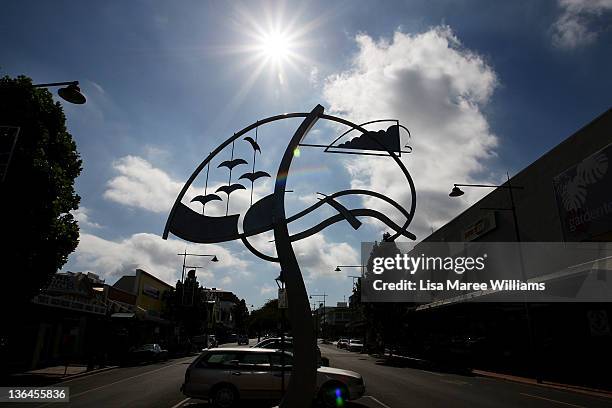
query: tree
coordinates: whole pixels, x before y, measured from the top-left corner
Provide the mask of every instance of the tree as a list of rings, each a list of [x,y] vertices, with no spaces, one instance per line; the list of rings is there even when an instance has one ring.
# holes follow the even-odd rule
[[[70,211],[78,208],[80,198],[74,191],[74,181],[81,171],[82,165],[74,140],[66,128],[64,114],[60,103],[53,101],[51,93],[45,89],[34,88],[30,78],[19,76],[15,80],[6,76],[0,79],[0,126],[18,126],[20,130],[14,152],[4,180],[0,186],[1,193],[0,208],[4,236],[3,277],[15,300],[25,304],[42,288],[46,286],[53,275],[66,263],[68,256],[78,246],[79,226]]]
[[[235,305],[232,309],[233,318],[234,318],[235,327],[238,331],[242,332],[245,330],[248,317],[249,317],[249,312],[244,299],[241,299],[239,303],[235,304]]]
[[[277,332],[279,329],[279,325],[281,317],[281,311],[278,307],[278,299],[270,299],[259,309],[253,311],[250,317],[249,328],[250,333],[268,333]],[[290,330],[290,323],[286,322],[287,325],[286,330]]]
[[[403,333],[403,326],[407,309],[406,303],[386,302],[375,302],[365,303],[361,302],[361,283],[360,281],[355,289],[355,297],[356,307],[362,313],[366,323],[366,335],[368,346],[376,345],[382,352],[389,345],[397,346],[400,339]],[[375,257],[393,258],[401,252],[395,243],[388,241],[390,234],[386,233],[383,236],[383,243],[374,242],[366,267],[366,278],[371,279],[373,272],[373,261]],[[389,273],[388,271],[383,274]]]

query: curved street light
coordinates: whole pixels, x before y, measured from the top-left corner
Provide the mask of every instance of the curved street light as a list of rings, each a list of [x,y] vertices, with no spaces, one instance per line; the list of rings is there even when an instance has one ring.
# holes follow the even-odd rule
[[[516,207],[514,199],[513,190],[523,190],[525,187],[511,185],[509,175],[507,172],[507,182],[502,185],[468,184],[456,184],[455,183],[448,197],[458,197],[463,195],[464,191],[458,186],[484,188],[500,188],[507,189],[509,193],[510,204],[510,208],[481,208],[489,210],[500,210],[511,211],[512,214],[516,240],[517,243],[521,242],[519,226],[516,211]],[[537,364],[537,348],[534,325],[531,314],[531,306],[527,301],[523,301],[523,305],[528,328],[528,333],[534,364]],[[519,250],[521,277],[525,282],[527,280],[524,268],[522,252],[521,248],[519,244]],[[541,374],[536,366],[535,371],[536,379],[538,383],[542,383]]]
[[[46,88],[50,87],[61,86],[65,85],[65,87],[59,89],[58,94],[61,98],[68,102],[75,104],[84,104],[86,101],[86,97],[82,93],[79,86],[79,81],[68,81],[66,82],[59,82],[51,83],[35,84],[32,86],[37,88],[42,87]]]

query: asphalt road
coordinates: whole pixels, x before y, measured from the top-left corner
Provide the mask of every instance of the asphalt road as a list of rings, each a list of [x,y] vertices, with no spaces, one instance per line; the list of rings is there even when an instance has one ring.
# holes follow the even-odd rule
[[[428,408],[468,407],[472,408],[485,407],[507,408],[581,407],[587,408],[612,407],[612,399],[576,393],[572,392],[478,376],[456,374],[447,372],[386,365],[384,361],[370,356],[338,349],[333,345],[320,345],[322,354],[330,358],[330,366],[352,370],[360,373],[364,378],[367,395],[356,402],[372,407],[413,408],[421,407]]]
[[[323,355],[329,357],[331,366],[353,370],[363,374],[366,386],[366,396],[357,401],[346,404],[345,408],[384,408],[423,407],[427,408],[446,407],[530,407],[585,408],[612,407],[612,399],[482,377],[413,368],[386,365],[383,361],[367,355],[340,350],[332,345],[320,345]],[[37,407],[96,407],[205,408],[209,405],[203,401],[188,399],[179,391],[187,365],[196,357],[189,357],[160,363],[131,367],[123,367],[56,384],[70,388],[70,404],[26,404]],[[256,407],[251,403],[244,403],[243,407]],[[23,407],[23,403],[10,406]],[[259,404],[263,408],[271,404]]]

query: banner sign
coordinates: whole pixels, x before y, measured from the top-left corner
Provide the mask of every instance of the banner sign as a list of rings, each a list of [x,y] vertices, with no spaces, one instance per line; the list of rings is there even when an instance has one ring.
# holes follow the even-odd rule
[[[143,287],[143,294],[147,295],[153,298],[158,299],[160,298],[160,290],[150,285],[144,284]]]
[[[565,240],[569,242],[577,242],[591,239],[595,237],[612,231],[612,173],[610,166],[612,155],[612,144],[591,155],[554,178],[553,182],[560,218]]]

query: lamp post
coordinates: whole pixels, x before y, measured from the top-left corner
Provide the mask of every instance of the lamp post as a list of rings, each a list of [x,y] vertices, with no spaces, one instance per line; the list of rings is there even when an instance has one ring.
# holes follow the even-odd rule
[[[285,357],[284,353],[285,349],[285,327],[284,323],[285,317],[285,307],[281,307],[279,298],[279,307],[281,314],[280,326],[281,334],[280,333],[281,345],[280,349],[281,351],[281,396],[284,396],[285,390]],[[282,290],[283,295],[286,301],[285,284],[284,275],[282,270],[281,270],[278,277],[274,278],[279,290],[279,294]]]
[[[325,292],[322,294],[314,294],[309,296],[310,300],[314,297],[322,297],[323,299],[323,320],[322,327],[323,325],[322,333],[323,339],[325,339],[326,313],[326,297],[328,296]]]
[[[49,88],[47,87],[66,86],[58,90],[58,95],[63,99],[68,102],[75,104],[83,104],[86,102],[86,98],[81,92],[79,85],[79,81],[69,81],[65,82],[59,82],[38,84],[34,84],[33,87],[39,88],[40,87]]]
[[[502,185],[474,184],[456,184],[455,183],[448,197],[459,197],[465,193],[458,187],[495,188],[500,188],[507,189],[509,193],[510,204],[510,208],[483,208],[481,209],[496,210],[511,211],[516,241],[517,243],[521,242],[519,226],[514,198],[513,190],[523,190],[525,187],[511,185],[509,175],[507,172],[507,182]],[[529,342],[532,354],[532,361],[536,362],[537,358],[537,354],[534,330],[531,314],[531,306],[525,299],[523,302],[528,329]],[[523,282],[527,280],[524,268],[522,250],[519,243],[519,259],[521,275]],[[538,384],[543,381],[536,365],[534,372]]]
[[[182,287],[183,285],[181,296],[181,304],[185,303],[184,302],[184,285],[185,271],[188,266],[186,264],[186,260],[187,256],[211,257],[211,262],[218,262],[219,260],[217,256],[213,254],[199,254],[187,253],[186,250],[182,253],[176,254],[179,256],[183,256],[182,270],[181,281]],[[195,267],[188,267],[192,269],[198,269],[203,267],[197,266]]]
[[[33,84],[32,87],[37,88],[45,88],[61,86],[66,86],[59,89],[58,94],[61,98],[70,103],[77,104],[84,104],[86,101],[86,97],[82,93],[79,86],[79,81],[68,81],[64,82],[57,82],[49,83]],[[8,84],[0,87],[0,89],[10,89],[16,87],[15,85]]]
[[[340,268],[360,268],[362,273],[362,276],[356,276],[350,275],[346,277],[354,278],[353,279],[353,290],[355,287],[355,279],[360,279],[364,274],[364,265],[337,265],[334,271],[336,272],[340,272],[343,270]]]

